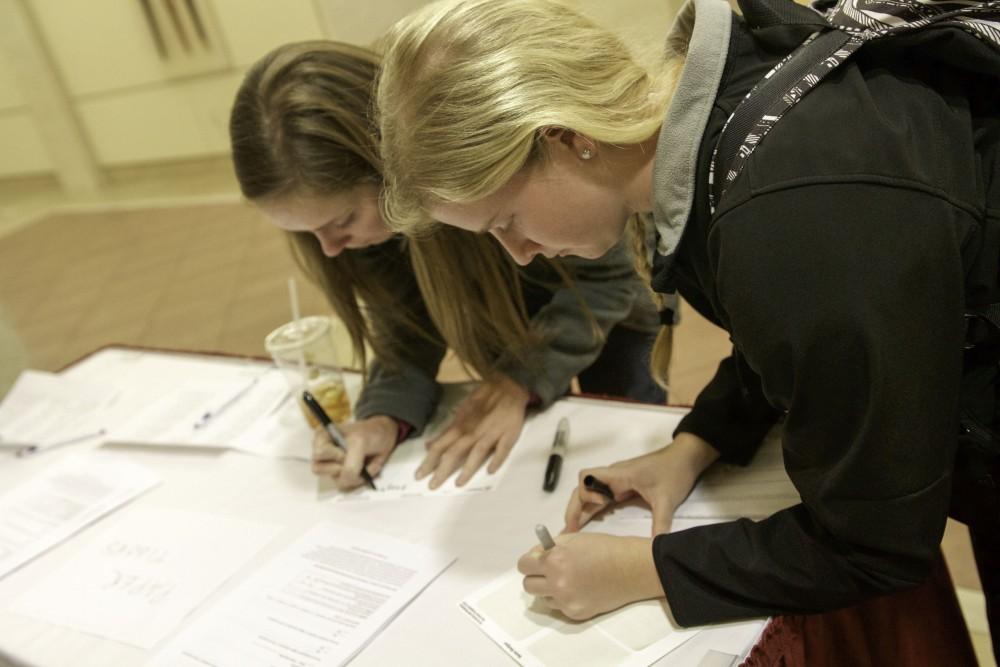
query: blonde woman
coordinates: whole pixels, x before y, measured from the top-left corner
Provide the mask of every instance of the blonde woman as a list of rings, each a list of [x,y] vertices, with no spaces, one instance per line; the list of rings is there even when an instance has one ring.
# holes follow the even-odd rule
[[[995,436],[970,444],[974,429],[958,436],[965,301],[996,293],[1000,191],[998,68],[962,69],[992,62],[975,37],[944,27],[952,51],[941,55],[928,46],[911,58],[906,51],[922,37],[869,45],[803,98],[756,149],[714,213],[710,209],[708,170],[722,125],[751,88],[817,26],[819,15],[794,4],[743,2],[750,24],[719,0],[692,0],[669,35],[664,71],[652,75],[634,62],[620,41],[570,8],[543,0],[468,0],[435,4],[397,26],[390,36],[378,93],[389,221],[408,234],[431,219],[465,230],[494,235],[522,265],[542,253],[599,257],[620,240],[630,215],[653,215],[658,235],[654,285],[674,285],[697,310],[730,332],[735,347],[681,423],[670,445],[640,458],[585,472],[609,483],[616,502],[638,494],[651,505],[655,522],[652,540],[573,532],[610,502],[580,485],[566,510],[566,532],[550,552],[531,551],[519,560],[526,590],[579,620],[642,598],[664,597],[681,625],[832,609],[925,581],[935,561],[949,508],[970,524],[994,630],[1000,613],[1000,511],[994,481],[1000,481]],[[672,513],[713,460],[747,464],[765,432],[782,418],[783,460],[803,502],[759,522],[742,520],[668,534]],[[996,364],[986,363],[975,417],[989,430],[996,423]],[[974,480],[955,452],[981,463]]]
[[[332,42],[319,41],[285,45],[264,57],[250,69],[237,95],[231,114],[232,157],[243,194],[277,226],[287,231],[296,254],[326,294],[336,314],[345,322],[356,350],[363,356],[366,342],[374,352],[365,387],[355,408],[356,422],[343,426],[348,444],[346,456],[320,435],[314,440],[314,472],[333,477],[343,489],[360,485],[362,465],[374,476],[401,440],[422,430],[440,399],[437,371],[448,343],[485,381],[461,404],[451,424],[431,443],[416,475],[436,487],[458,470],[457,485],[464,485],[488,458],[490,473],[498,469],[519,436],[527,407],[543,408],[564,393],[575,375],[584,391],[658,403],[665,401],[665,392],[648,375],[648,355],[660,321],[646,288],[635,273],[631,253],[623,245],[599,261],[540,259],[519,272],[492,239],[451,231],[408,242],[393,233],[382,220],[378,203],[381,187],[380,163],[369,113],[379,58],[368,49]]]

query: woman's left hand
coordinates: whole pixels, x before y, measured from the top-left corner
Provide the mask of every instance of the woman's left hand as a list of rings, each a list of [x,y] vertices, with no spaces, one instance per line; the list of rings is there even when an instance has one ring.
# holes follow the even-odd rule
[[[547,552],[538,545],[518,560],[518,571],[524,574],[523,587],[526,592],[542,599],[552,608],[558,610],[571,619],[584,620],[636,601],[665,596],[653,560],[651,538],[621,537],[591,533],[562,534],[555,538],[556,546]]]
[[[429,488],[438,488],[460,465],[463,469],[455,482],[459,486],[466,484],[492,452],[492,457],[488,469],[491,474],[498,470],[519,437],[524,421],[525,411],[530,395],[527,390],[506,376],[501,375],[491,381],[483,383],[460,405],[453,420],[439,436],[427,444],[427,453],[416,474],[418,480],[433,472]]]

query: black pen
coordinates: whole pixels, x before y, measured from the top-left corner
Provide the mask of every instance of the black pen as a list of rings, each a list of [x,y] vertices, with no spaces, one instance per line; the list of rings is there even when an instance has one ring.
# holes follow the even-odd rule
[[[563,417],[559,422],[548,461],[544,477],[543,486],[543,490],[550,492],[554,490],[558,482],[560,474],[563,455],[565,454],[569,431],[569,423],[567,418]]]
[[[315,397],[308,391],[303,391],[302,397],[304,402],[323,427],[334,445],[345,451],[347,450],[347,444],[343,435],[335,425]],[[363,466],[361,470],[361,475],[365,482],[374,490],[377,489],[370,475]]]
[[[588,490],[595,491],[613,502],[615,499],[614,494],[610,487],[605,483],[593,476],[588,474],[584,478],[584,485]]]

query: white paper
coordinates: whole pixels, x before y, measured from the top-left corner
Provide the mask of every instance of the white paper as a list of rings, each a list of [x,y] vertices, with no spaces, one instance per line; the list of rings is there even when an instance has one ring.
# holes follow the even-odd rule
[[[306,420],[296,397],[286,390],[280,403],[249,425],[247,429],[230,442],[230,446],[241,451],[271,458],[287,458],[312,461],[312,449],[313,431]]]
[[[683,520],[693,520],[708,523],[741,518],[763,519],[778,511],[797,504],[801,502],[798,492],[788,477],[784,468],[780,443],[777,438],[769,437],[763,443],[751,463],[746,467],[731,465],[715,465],[699,481],[688,497],[675,511],[673,531],[677,531]],[[610,514],[618,521],[633,521],[650,522],[652,515],[648,506],[639,502],[630,502],[613,510]]]
[[[98,537],[73,559],[19,598],[12,608],[15,612],[117,641],[148,649],[176,629],[184,617],[214,590],[239,570],[276,535],[278,527],[208,514],[153,508],[137,508]]]
[[[115,404],[108,441],[123,445],[181,446],[208,449],[232,449],[266,457],[311,460],[313,434],[283,374],[269,363],[188,355],[109,349],[95,354],[66,371],[63,376],[79,380],[92,380],[98,377],[112,377],[126,396]],[[344,383],[353,404],[360,390],[361,378],[358,373],[344,373]],[[199,427],[195,427],[207,411],[216,415]]]
[[[159,480],[151,471],[108,452],[89,452],[68,458],[0,498],[0,577],[5,576],[26,562],[64,540],[94,521],[157,484]]]
[[[572,665],[581,667],[611,665],[637,667],[650,665],[682,667],[736,664],[759,634],[765,620],[684,629],[673,624],[669,617],[663,600],[641,601],[583,622],[570,620],[523,590],[523,576],[515,571],[498,579],[460,603],[459,607],[493,641],[519,664],[532,667]],[[647,510],[645,516],[633,513],[610,513],[584,526],[583,531],[625,536],[650,536],[651,520]],[[720,517],[694,519],[678,518],[673,521],[672,532],[727,520]]]
[[[458,495],[489,491],[500,484],[506,472],[506,463],[494,474],[487,473],[488,459],[465,485],[460,487],[456,484],[461,468],[455,471],[445,482],[435,489],[429,487],[433,474],[420,480],[416,480],[416,472],[426,455],[426,444],[433,440],[450,425],[462,401],[469,395],[476,385],[468,383],[447,387],[433,419],[420,437],[409,439],[399,444],[374,481],[376,490],[364,485],[346,493],[338,490],[334,482],[329,478],[321,476],[317,478],[318,498],[336,501],[393,500],[409,497]]]
[[[223,378],[199,377],[174,386],[158,396],[154,396],[128,420],[113,429],[110,440],[115,442],[188,446],[227,447],[258,420],[266,417],[287,394],[287,384],[278,370],[262,370],[256,366],[234,367],[230,376]]]
[[[576,622],[550,610],[543,602],[523,591],[521,574],[515,572],[505,575],[458,605],[473,622],[519,664],[533,667],[545,665],[619,665],[623,667],[645,666],[665,655],[695,634],[697,630],[686,630],[672,625],[663,601],[651,600],[635,603],[588,621]]]
[[[0,446],[15,446],[34,445],[45,447],[90,435],[95,436],[108,426],[102,418],[102,412],[115,397],[115,389],[104,384],[68,378],[41,371],[27,370],[22,372],[0,404]]]
[[[374,533],[323,521],[289,547],[160,652],[152,664],[166,666],[298,667],[305,664],[321,667],[344,664],[359,651],[417,595],[450,564],[450,559],[440,552]]]

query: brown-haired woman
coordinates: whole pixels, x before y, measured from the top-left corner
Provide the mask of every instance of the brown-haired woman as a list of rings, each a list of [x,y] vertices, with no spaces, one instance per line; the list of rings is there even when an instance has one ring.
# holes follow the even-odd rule
[[[376,475],[399,441],[422,429],[437,405],[441,390],[435,378],[448,344],[485,382],[461,404],[453,421],[429,446],[416,477],[432,475],[430,486],[437,487],[461,466],[457,484],[465,484],[490,455],[489,473],[499,468],[519,436],[527,407],[544,407],[564,393],[575,375],[585,392],[620,396],[647,402],[665,402],[666,394],[649,376],[649,352],[661,322],[646,287],[635,272],[631,253],[622,243],[599,260],[537,258],[523,269],[515,268],[492,238],[450,230],[407,241],[393,234],[380,215],[381,167],[371,120],[373,84],[380,64],[377,55],[365,49],[335,42],[319,41],[283,45],[252,66],[235,98],[230,125],[234,165],[243,195],[289,235],[296,257],[325,292],[336,314],[344,321],[363,364],[366,342],[376,357],[367,370],[367,382],[355,409],[356,421],[343,427],[349,444],[345,455],[318,437],[314,443],[314,472],[332,476],[342,489],[359,485],[361,466]]]

